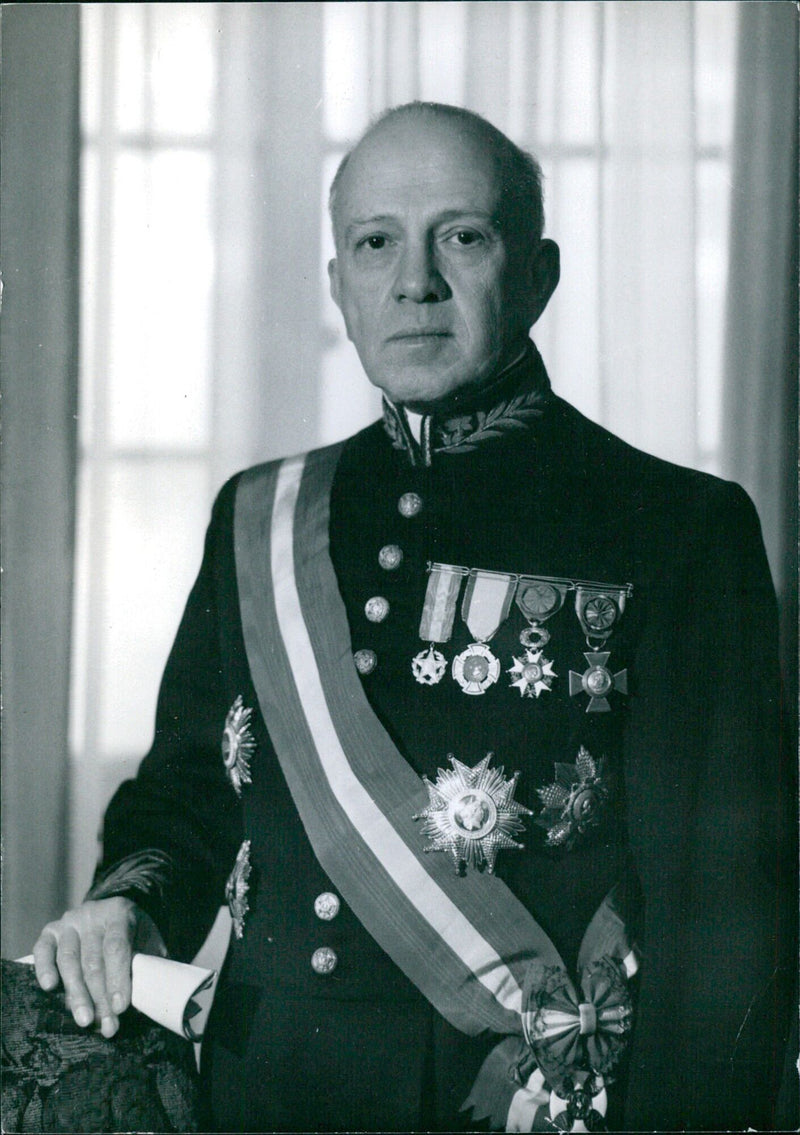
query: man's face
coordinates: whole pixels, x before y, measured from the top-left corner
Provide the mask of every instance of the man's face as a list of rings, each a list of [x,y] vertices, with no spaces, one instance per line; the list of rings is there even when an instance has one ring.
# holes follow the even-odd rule
[[[352,154],[338,187],[333,219],[338,257],[329,264],[332,297],[343,313],[349,339],[353,341],[369,379],[395,401],[422,408],[461,389],[481,387],[523,350],[529,329],[544,305],[537,293],[537,257],[518,234],[503,230],[501,183],[495,157],[468,125],[440,117],[408,115],[381,125]]]

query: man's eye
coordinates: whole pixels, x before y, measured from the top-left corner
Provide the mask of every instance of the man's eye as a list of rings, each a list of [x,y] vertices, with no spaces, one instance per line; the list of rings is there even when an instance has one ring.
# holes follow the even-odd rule
[[[373,250],[378,250],[382,249],[386,246],[387,240],[385,236],[376,234],[368,236],[361,241],[361,245]]]
[[[450,239],[462,247],[467,247],[479,243],[483,240],[481,234],[472,230],[459,230],[454,233]]]

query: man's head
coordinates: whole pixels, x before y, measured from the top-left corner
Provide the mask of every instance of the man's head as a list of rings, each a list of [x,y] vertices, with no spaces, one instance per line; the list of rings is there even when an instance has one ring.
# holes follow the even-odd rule
[[[373,125],[341,164],[331,189],[331,209],[337,257],[329,265],[331,290],[369,378],[395,401],[421,408],[482,387],[523,351],[531,327],[542,312],[558,280],[558,251],[553,242],[541,239],[543,216],[540,172],[536,163],[481,117],[461,109],[437,104],[414,103],[389,111]]]

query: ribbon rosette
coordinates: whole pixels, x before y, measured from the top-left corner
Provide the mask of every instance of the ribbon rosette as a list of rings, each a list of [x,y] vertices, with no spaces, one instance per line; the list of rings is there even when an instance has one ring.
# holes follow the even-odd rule
[[[524,1035],[549,1085],[559,1091],[576,1071],[591,1071],[606,1075],[615,1066],[623,1052],[632,1023],[633,1010],[622,964],[605,955],[585,968],[581,980],[582,999],[578,994],[565,969],[560,965],[547,966],[534,962],[530,968],[525,983],[522,1019]]]

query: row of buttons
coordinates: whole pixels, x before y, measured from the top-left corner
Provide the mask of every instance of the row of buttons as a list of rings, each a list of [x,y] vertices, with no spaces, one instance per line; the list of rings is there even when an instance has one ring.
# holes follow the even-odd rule
[[[314,900],[314,910],[317,917],[324,921],[332,921],[339,913],[341,904],[337,895],[331,892],[323,892]],[[335,951],[331,947],[325,946],[315,950],[311,959],[311,966],[314,972],[320,975],[327,975],[333,972],[338,962],[338,957]]]
[[[391,572],[397,570],[402,563],[404,556],[402,548],[394,543],[382,546],[378,554],[378,564],[384,571]],[[383,596],[378,595],[370,597],[365,604],[364,611],[366,617],[370,622],[379,623],[386,619],[390,612],[390,602]],[[423,500],[417,493],[408,492],[399,497],[398,510],[405,519],[412,519],[422,510]],[[364,676],[374,672],[378,661],[376,652],[368,648],[361,648],[354,653],[354,660],[357,671]]]

